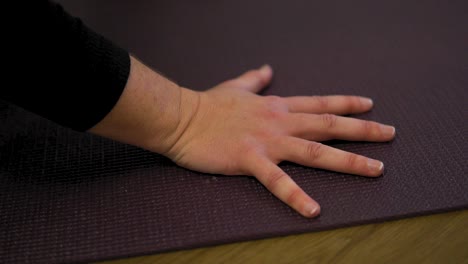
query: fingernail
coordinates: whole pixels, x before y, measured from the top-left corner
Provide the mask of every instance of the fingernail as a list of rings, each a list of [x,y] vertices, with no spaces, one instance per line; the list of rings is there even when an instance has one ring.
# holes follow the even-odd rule
[[[375,172],[380,172],[382,171],[384,166],[382,162],[377,160],[372,159],[368,159],[367,164],[370,171]]]
[[[391,126],[383,125],[381,125],[381,131],[383,136],[390,138],[394,136],[395,134],[395,127]]]
[[[373,105],[373,100],[369,98],[365,97],[360,97],[361,104],[367,107],[369,107]]]
[[[320,212],[320,207],[314,204],[309,204],[304,207],[306,216],[310,217],[314,217],[318,215]]]

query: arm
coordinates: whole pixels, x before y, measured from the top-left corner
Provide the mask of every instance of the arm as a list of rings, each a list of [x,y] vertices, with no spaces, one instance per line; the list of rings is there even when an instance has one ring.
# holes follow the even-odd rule
[[[110,113],[100,122],[88,131],[92,133],[144,148],[167,156],[181,166],[198,171],[230,175],[249,175],[255,177],[280,199],[306,217],[313,217],[319,214],[321,207],[310,197],[283,171],[277,165],[280,161],[287,160],[308,166],[372,177],[381,175],[383,168],[382,162],[322,145],[318,141],[337,139],[380,142],[391,140],[395,134],[395,128],[373,122],[338,116],[333,114],[348,114],[368,111],[372,106],[372,101],[366,98],[350,96],[302,97],[283,98],[271,96],[263,97],[255,94],[270,82],[273,74],[270,66],[265,66],[258,70],[253,70],[204,92],[196,92],[180,87],[156,73],[132,57],[129,79],[121,97]]]
[[[104,118],[119,98],[126,84],[130,68],[130,59],[127,51],[117,46],[84,25],[80,19],[71,16],[58,4],[45,0],[36,0],[25,3],[21,1],[8,1],[6,10],[11,10],[21,22],[12,25],[5,21],[5,39],[2,43],[4,70],[2,77],[5,84],[0,89],[0,98],[8,101],[44,117],[61,125],[80,131],[85,131]]]

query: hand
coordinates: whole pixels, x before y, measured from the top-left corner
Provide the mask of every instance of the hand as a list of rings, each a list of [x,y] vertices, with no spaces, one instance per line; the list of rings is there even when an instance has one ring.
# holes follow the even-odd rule
[[[294,97],[260,96],[256,94],[272,80],[272,69],[267,65],[259,69],[250,71],[237,78],[224,82],[206,92],[195,92],[184,89],[183,95],[190,104],[181,104],[181,114],[189,117],[179,123],[174,133],[174,139],[163,152],[180,166],[202,172],[217,174],[254,176],[270,191],[281,200],[306,217],[314,217],[320,213],[320,206],[300,188],[277,164],[283,161],[290,161],[307,166],[370,177],[380,176],[384,170],[382,162],[320,144],[317,142],[333,139],[380,142],[391,140],[395,134],[394,127],[337,115],[359,113],[370,110],[373,105],[371,99],[354,96],[300,96]]]

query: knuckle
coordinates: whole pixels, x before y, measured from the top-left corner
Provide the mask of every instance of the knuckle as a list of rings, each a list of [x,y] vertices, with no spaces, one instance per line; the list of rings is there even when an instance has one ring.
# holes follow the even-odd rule
[[[312,99],[316,101],[315,102],[319,105],[319,107],[323,109],[327,109],[329,105],[329,101],[326,97],[320,96],[313,96]]]
[[[264,109],[266,110],[262,111],[262,117],[268,120],[278,120],[282,119],[283,115],[281,112],[273,109]]]
[[[270,95],[268,96],[263,97],[266,99],[267,103],[271,105],[275,105],[282,104],[283,102],[283,98],[279,97],[281,96]]]
[[[242,156],[246,158],[246,160],[254,160],[259,156],[261,156],[261,148],[256,144],[252,142],[255,140],[248,138],[244,138],[246,139],[242,139],[239,145],[240,148],[243,154]]]
[[[286,198],[286,203],[292,205],[290,204],[295,204],[299,200],[301,195],[302,195],[302,190],[298,188],[293,188],[289,193]]]
[[[357,110],[365,108],[362,101],[359,97],[354,96],[349,99],[349,107],[351,111],[357,111]]]
[[[337,116],[332,114],[322,114],[322,120],[325,126],[329,129],[335,128],[337,120]]]
[[[261,76],[255,70],[251,70],[246,72],[240,76],[232,80],[240,85],[244,85],[243,86],[251,84],[253,81],[255,84],[262,81]]]
[[[247,78],[256,84],[260,85],[264,83],[264,81],[259,71],[257,70],[251,70],[246,73],[246,77],[247,76],[249,77]]]
[[[370,136],[371,135],[375,134],[376,130],[376,124],[370,121],[362,121],[362,127],[364,135]]]
[[[322,149],[323,145],[321,143],[313,142],[309,142],[306,147],[306,158],[307,156],[309,161],[314,161],[318,159],[322,154]]]
[[[287,177],[287,175],[282,171],[279,170],[274,172],[269,175],[266,181],[266,187],[270,190],[274,190],[279,187],[278,186],[281,180],[285,178],[283,177]]]
[[[357,155],[353,154],[347,154],[345,159],[345,163],[348,168],[355,168],[357,167],[358,157]]]
[[[287,112],[287,107],[285,101],[284,103],[284,99],[278,96],[266,96],[264,101],[265,104],[263,109],[264,117],[270,119],[282,119],[282,117],[284,117]]]

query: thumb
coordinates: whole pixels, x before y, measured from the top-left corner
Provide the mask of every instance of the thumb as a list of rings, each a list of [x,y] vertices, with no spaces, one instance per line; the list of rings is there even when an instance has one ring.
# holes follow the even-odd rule
[[[264,88],[270,83],[272,79],[273,73],[272,67],[266,64],[258,69],[248,71],[236,78],[228,81],[224,83],[226,85],[219,85],[223,87],[227,86],[232,89],[239,89],[256,93],[260,92]]]

